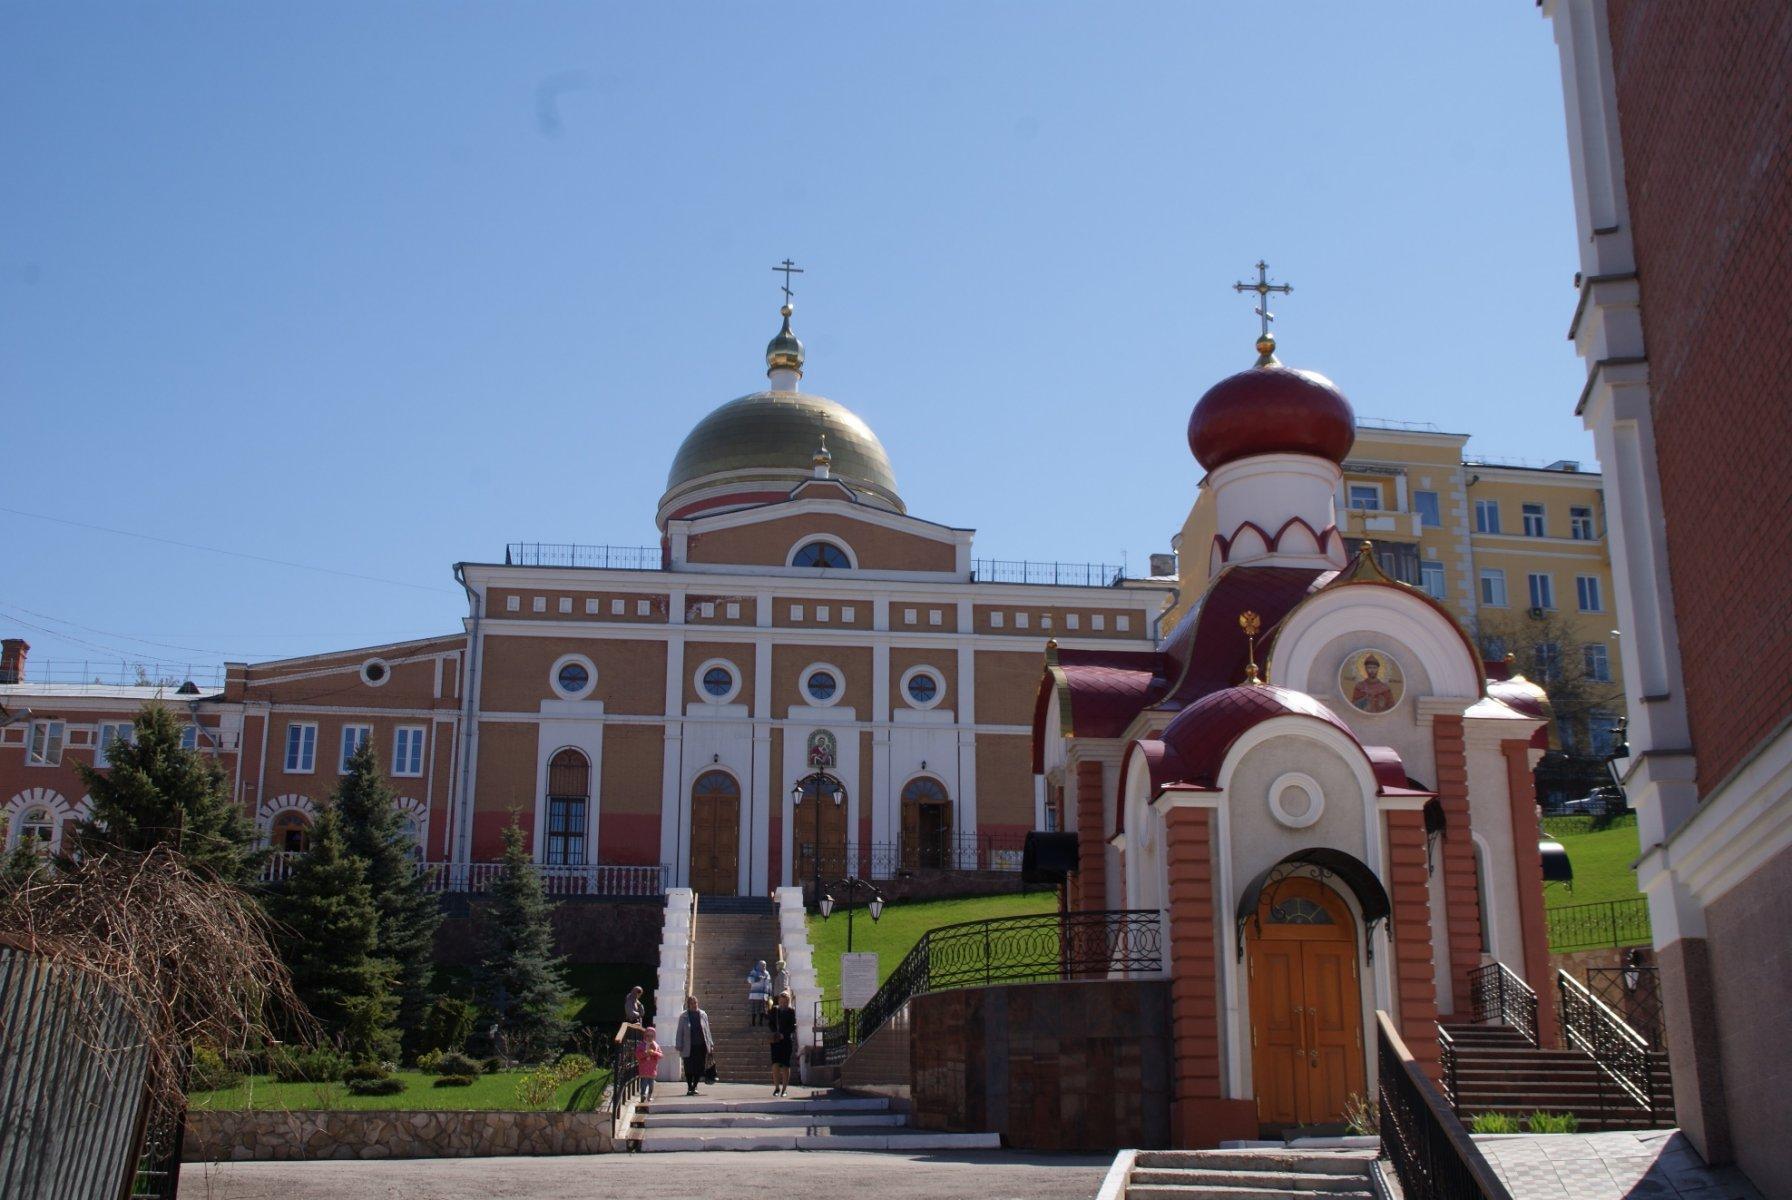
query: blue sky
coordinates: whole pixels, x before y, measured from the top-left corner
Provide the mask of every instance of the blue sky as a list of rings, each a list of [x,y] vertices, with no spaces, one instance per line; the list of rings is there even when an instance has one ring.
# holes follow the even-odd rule
[[[652,543],[654,508],[678,440],[706,410],[759,386],[779,293],[770,266],[788,254],[803,264],[796,325],[810,352],[806,387],[854,407],[885,440],[911,512],[977,530],[983,555],[1142,563],[1179,528],[1198,478],[1182,429],[1204,387],[1249,363],[1256,319],[1230,287],[1261,256],[1297,290],[1276,306],[1283,360],[1331,375],[1364,415],[1425,420],[1475,434],[1475,452],[1540,460],[1593,457],[1572,409],[1583,375],[1566,337],[1575,260],[1559,78],[1548,26],[1520,1],[1411,10],[1369,5],[955,3],[936,4],[6,4],[0,15],[0,388],[5,411],[0,628],[29,638],[35,660],[218,662],[367,644],[454,629],[465,609],[450,564],[501,558],[506,540]],[[322,567],[354,578],[119,536],[20,512]]]

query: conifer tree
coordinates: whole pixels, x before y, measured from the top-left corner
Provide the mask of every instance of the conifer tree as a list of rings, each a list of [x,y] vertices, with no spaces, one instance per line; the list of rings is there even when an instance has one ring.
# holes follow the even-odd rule
[[[476,980],[479,1002],[488,1020],[499,1028],[507,1056],[527,1061],[537,1060],[558,1049],[572,1028],[562,1014],[571,994],[562,974],[563,960],[554,955],[549,904],[529,855],[524,832],[514,816],[504,832],[503,868],[491,887],[491,901],[484,915],[484,940]]]
[[[327,805],[314,822],[309,851],[298,859],[283,886],[269,894],[268,909],[279,926],[277,943],[292,974],[295,991],[332,1040],[355,1058],[390,1058],[398,1046],[393,1024],[397,1007],[389,986],[394,966],[376,955],[379,914],[365,879],[364,863],[346,851],[339,815]]]
[[[147,704],[133,720],[133,739],[114,741],[107,749],[110,767],[97,770],[83,763],[74,764],[90,794],[91,813],[74,831],[74,848],[89,856],[116,849],[139,854],[164,845],[178,849],[193,867],[208,870],[227,881],[247,882],[259,867],[262,853],[255,848],[255,830],[231,795],[225,774],[215,758],[181,746],[181,727],[171,712],[159,706]]]
[[[345,851],[363,862],[365,878],[378,914],[375,955],[394,965],[398,1023],[407,1056],[422,1049],[426,1022],[433,999],[434,936],[441,919],[440,907],[414,866],[412,840],[406,831],[392,791],[380,769],[370,739],[351,756],[348,775],[341,780],[332,805],[339,820]]]

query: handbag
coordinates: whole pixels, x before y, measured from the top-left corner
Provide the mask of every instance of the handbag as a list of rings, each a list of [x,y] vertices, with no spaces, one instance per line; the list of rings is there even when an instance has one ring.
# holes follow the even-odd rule
[[[716,1066],[712,1058],[707,1064],[702,1077],[704,1083],[712,1085],[718,1083],[718,1074]]]

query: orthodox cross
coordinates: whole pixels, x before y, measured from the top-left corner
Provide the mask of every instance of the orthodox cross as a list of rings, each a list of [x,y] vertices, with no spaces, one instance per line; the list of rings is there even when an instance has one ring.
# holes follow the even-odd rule
[[[1271,284],[1268,280],[1266,263],[1261,260],[1255,265],[1260,275],[1257,282],[1235,282],[1234,287],[1238,293],[1255,293],[1258,297],[1258,306],[1255,310],[1261,321],[1261,330],[1260,337],[1269,338],[1270,324],[1275,317],[1269,310],[1269,297],[1271,293],[1292,294],[1292,285],[1278,284]]]
[[[1254,644],[1261,627],[1260,615],[1252,610],[1246,610],[1239,615],[1238,622],[1241,629],[1247,638],[1247,652],[1248,658],[1246,683],[1254,685],[1262,683],[1254,653]]]
[[[787,257],[783,262],[773,268],[775,273],[781,272],[784,276],[782,290],[787,304],[791,302],[793,295],[790,285],[790,278],[792,274],[804,273],[803,269],[797,266]]]

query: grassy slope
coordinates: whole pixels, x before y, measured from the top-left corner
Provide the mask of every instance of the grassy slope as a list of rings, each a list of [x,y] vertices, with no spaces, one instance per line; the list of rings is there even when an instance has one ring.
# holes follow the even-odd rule
[[[884,910],[881,920],[874,924],[861,903],[854,916],[854,951],[878,951],[880,979],[887,977],[925,932],[942,925],[1001,917],[1055,912],[1057,896],[1050,891],[915,902],[892,902]],[[839,955],[845,951],[847,925],[843,909],[838,909],[827,922],[811,913],[808,928],[821,986],[826,994],[836,994],[839,983]]]
[[[1545,904],[1549,908],[1631,898],[1639,895],[1632,865],[1639,853],[1638,829],[1633,821],[1622,826],[1591,833],[1544,834],[1560,842],[1568,852],[1575,874],[1572,892],[1562,885],[1551,885],[1545,888]]]
[[[359,1096],[348,1093],[340,1083],[278,1083],[268,1076],[257,1076],[242,1088],[194,1094],[190,1102],[194,1109],[232,1110],[250,1108],[279,1111],[321,1109],[400,1111],[427,1109],[478,1110],[517,1110],[516,1085],[525,1072],[504,1072],[478,1077],[470,1087],[434,1088],[434,1076],[414,1071],[402,1071],[397,1074],[407,1084],[405,1092],[386,1096]],[[596,1107],[609,1071],[600,1070],[559,1088],[551,1108],[588,1110]]]

